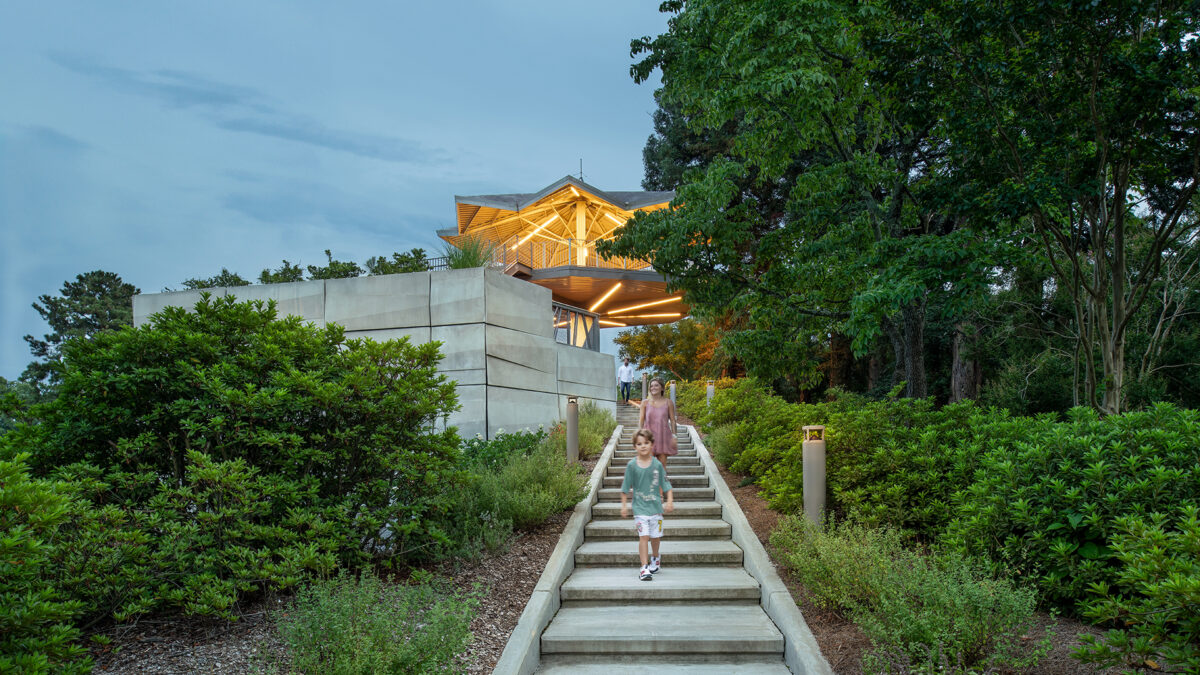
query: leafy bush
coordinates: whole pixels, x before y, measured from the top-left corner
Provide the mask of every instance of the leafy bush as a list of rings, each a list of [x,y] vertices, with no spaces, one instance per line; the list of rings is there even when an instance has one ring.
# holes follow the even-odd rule
[[[678,383],[676,398],[677,410],[683,415],[699,423],[707,411],[707,379],[684,381]],[[713,379],[715,392],[734,387],[740,380],[732,378]]]
[[[1073,409],[1066,424],[1030,424],[1021,441],[993,448],[982,457],[976,481],[960,495],[955,520],[948,526],[946,542],[967,553],[992,558],[1036,582],[1046,600],[1069,610],[1099,583],[1115,587],[1122,568],[1113,547],[1121,516],[1147,516],[1165,506],[1200,507],[1200,470],[1195,439],[1200,438],[1200,411],[1182,410],[1170,404],[1158,404],[1146,411],[1102,418],[1089,409]]]
[[[1168,520],[1163,514],[1151,514],[1147,517],[1129,516],[1118,518],[1112,544],[1113,556],[1123,564],[1113,583],[1098,582],[1089,589],[1095,597],[1081,603],[1084,618],[1101,625],[1117,625],[1100,641],[1091,636],[1083,636],[1084,645],[1076,655],[1080,660],[1106,667],[1118,666],[1168,672],[1200,672],[1200,511],[1194,506],[1181,507],[1171,530],[1166,527]]]
[[[588,459],[598,457],[602,452],[616,425],[615,418],[612,413],[601,408],[591,401],[587,401],[579,407],[579,451],[580,459]],[[566,435],[565,422],[559,422],[550,429],[544,442],[553,447],[565,458],[566,449]]]
[[[460,238],[457,243],[453,244],[446,243],[443,247],[443,255],[449,269],[459,269],[483,267],[492,263],[496,252],[502,247],[498,243],[489,241],[481,237],[469,236]]]
[[[537,432],[523,431],[512,433],[500,433],[491,440],[485,439],[481,436],[464,441],[462,448],[462,456],[467,465],[478,470],[498,470],[514,458],[530,454],[548,435],[540,427]]]
[[[18,455],[11,461],[0,460],[0,673],[79,673],[91,671],[91,659],[84,658],[85,650],[76,643],[80,633],[71,623],[81,606],[81,602],[63,599],[54,587],[46,583],[50,554],[57,529],[69,515],[70,498],[60,484],[30,477],[26,464],[27,455]]]
[[[91,613],[113,612],[117,618],[167,605],[192,613],[225,614],[240,594],[294,586],[305,573],[328,571],[334,564],[357,566],[381,556],[403,561],[429,556],[447,539],[439,524],[461,480],[457,434],[433,431],[435,421],[457,406],[453,386],[436,373],[437,345],[412,346],[405,340],[389,342],[345,341],[340,327],[313,328],[294,316],[277,321],[274,306],[205,297],[192,311],[168,307],[146,326],[105,333],[66,344],[62,385],[56,400],[35,406],[30,413],[36,423],[20,425],[0,439],[0,458],[28,449],[32,471],[80,481],[79,493],[95,507],[67,530],[56,552],[64,585],[88,601]],[[115,528],[111,546],[103,540],[103,525]]]
[[[387,583],[368,573],[356,578],[343,573],[332,579],[314,581],[300,590],[291,609],[277,619],[277,629],[290,655],[289,673],[323,674],[420,673],[454,672],[454,657],[465,649],[471,638],[469,626],[478,603],[477,593],[452,592],[447,585],[426,574],[415,574],[411,585]]]
[[[900,661],[931,672],[944,663],[968,668],[976,666],[1030,666],[1049,650],[1048,639],[1032,651],[1020,646],[1020,631],[1030,625],[1036,606],[1035,594],[992,576],[967,559],[952,553],[921,555],[904,548],[900,537],[895,531],[871,529],[861,525],[836,525],[831,521],[825,532],[795,517],[785,518],[770,539],[784,565],[793,570],[820,606],[841,608],[873,642],[873,652],[863,660],[868,672],[887,672],[886,663]]]
[[[484,513],[492,513],[497,520],[511,522],[516,529],[527,530],[542,524],[549,516],[574,506],[586,493],[586,478],[577,464],[569,464],[556,448],[544,442],[536,448],[532,454],[514,458],[498,471],[485,473],[479,476],[472,485]]]

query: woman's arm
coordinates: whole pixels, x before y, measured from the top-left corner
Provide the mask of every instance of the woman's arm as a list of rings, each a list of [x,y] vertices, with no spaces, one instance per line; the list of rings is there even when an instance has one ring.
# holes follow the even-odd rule
[[[670,420],[673,432],[678,433],[678,424],[676,416],[675,406],[674,402],[668,400],[669,421]]]
[[[639,415],[638,428],[639,430],[645,428],[645,421],[646,407],[647,403],[644,398],[639,405]]]

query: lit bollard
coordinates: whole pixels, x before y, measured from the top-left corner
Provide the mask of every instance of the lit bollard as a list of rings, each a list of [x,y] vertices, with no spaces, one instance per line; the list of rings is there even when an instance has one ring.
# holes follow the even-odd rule
[[[676,401],[676,383],[673,379],[669,384],[669,398],[673,406]]]
[[[706,404],[710,406],[713,398],[715,394],[715,381],[710,379],[711,380],[707,380],[706,393]]]
[[[803,426],[804,439],[802,449],[803,491],[803,503],[806,516],[815,525],[822,527],[826,500],[826,449],[824,437],[825,426]]]
[[[643,402],[648,397],[649,373],[643,373],[642,385],[640,398]]]
[[[566,458],[568,462],[577,462],[579,458],[579,435],[578,428],[579,424],[578,407],[578,398],[575,396],[568,396],[567,400],[566,419]]]

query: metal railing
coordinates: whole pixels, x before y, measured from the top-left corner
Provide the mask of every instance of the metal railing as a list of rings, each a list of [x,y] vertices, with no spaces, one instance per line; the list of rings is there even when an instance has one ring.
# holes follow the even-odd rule
[[[604,259],[596,253],[595,245],[598,240],[567,239],[550,241],[545,239],[535,238],[518,244],[519,238],[515,236],[504,242],[495,252],[493,260],[496,264],[506,268],[511,264],[517,263],[525,265],[533,269],[540,269],[564,266],[580,266],[609,269],[638,270],[650,267],[649,262],[635,258],[623,257]]]
[[[556,342],[594,351],[600,351],[598,315],[575,307],[555,302],[553,306],[554,336]]]

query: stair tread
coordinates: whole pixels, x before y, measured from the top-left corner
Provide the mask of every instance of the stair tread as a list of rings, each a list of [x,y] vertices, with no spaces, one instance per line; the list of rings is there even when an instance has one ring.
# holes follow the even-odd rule
[[[604,600],[618,602],[661,600],[745,599],[756,600],[760,597],[760,584],[742,568],[726,567],[666,567],[655,575],[653,582],[640,582],[635,567],[577,567],[561,586],[562,600]]]
[[[696,603],[685,606],[636,604],[561,608],[542,634],[542,653],[660,653],[667,652],[700,653],[781,653],[784,646],[782,634],[759,605],[727,605]]]

